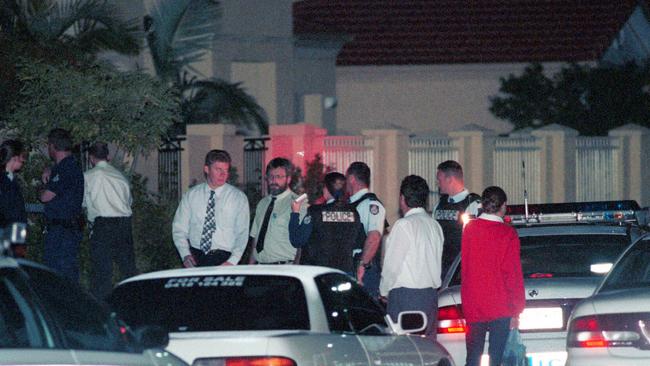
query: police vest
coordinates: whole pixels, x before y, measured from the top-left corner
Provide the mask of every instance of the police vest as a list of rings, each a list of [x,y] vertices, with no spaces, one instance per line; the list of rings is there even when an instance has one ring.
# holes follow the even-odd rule
[[[350,274],[355,271],[352,255],[354,249],[362,248],[365,238],[364,230],[358,212],[352,204],[341,201],[336,201],[328,204],[311,206],[307,214],[313,225],[308,244],[303,250],[301,256],[301,263],[305,264],[323,266],[339,269]]]
[[[442,195],[434,213],[434,217],[438,222],[443,230],[444,238],[442,261],[443,277],[445,272],[453,262],[460,252],[463,225],[462,216],[470,204],[480,199],[480,196],[474,193],[470,193],[465,199],[458,202],[448,203],[449,195]]]

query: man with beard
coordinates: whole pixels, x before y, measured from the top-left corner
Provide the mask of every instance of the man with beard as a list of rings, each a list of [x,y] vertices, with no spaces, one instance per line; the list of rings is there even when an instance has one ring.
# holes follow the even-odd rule
[[[292,264],[297,262],[299,258],[299,253],[291,244],[289,237],[289,223],[291,212],[291,204],[298,196],[289,189],[293,169],[292,162],[284,158],[275,158],[268,163],[266,170],[266,176],[269,194],[261,200],[257,206],[253,223],[251,229],[251,243],[249,264]],[[304,216],[306,210],[303,209],[300,215]]]

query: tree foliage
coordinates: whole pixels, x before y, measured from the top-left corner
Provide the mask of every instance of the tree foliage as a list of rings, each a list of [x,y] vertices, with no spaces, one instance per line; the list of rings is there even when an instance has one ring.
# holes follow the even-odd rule
[[[610,129],[630,123],[634,123],[650,127],[650,97],[648,86],[650,79],[650,64],[641,66],[632,63],[621,66],[594,66],[571,64],[562,68],[559,72],[548,77],[540,64],[529,65],[520,76],[512,75],[502,79],[499,94],[490,98],[491,105],[490,110],[496,117],[509,121],[518,129],[529,127],[535,128],[554,123],[561,124],[575,129],[584,135],[606,135]]]
[[[157,147],[161,137],[179,116],[179,106],[177,94],[174,90],[152,77],[140,72],[118,72],[105,65],[95,65],[87,67],[72,67],[68,65],[51,65],[40,62],[26,61],[20,65],[18,75],[22,85],[20,100],[8,118],[7,127],[29,142],[39,143],[52,127],[68,128],[76,142],[101,140],[111,142],[130,153],[142,151],[146,152]]]

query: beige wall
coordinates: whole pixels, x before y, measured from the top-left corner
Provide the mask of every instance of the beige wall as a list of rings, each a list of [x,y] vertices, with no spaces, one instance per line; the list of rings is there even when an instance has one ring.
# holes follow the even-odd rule
[[[442,134],[450,132],[470,123],[502,133],[510,131],[512,127],[509,123],[495,118],[489,111],[489,96],[497,94],[500,85],[499,78],[507,76],[512,73],[519,74],[527,64],[461,64],[453,65],[365,66],[337,67],[336,74],[338,104],[337,113],[337,130],[340,134],[357,133],[364,129],[398,127],[417,132],[435,132]],[[560,64],[549,64],[544,67],[549,74],[559,69]]]

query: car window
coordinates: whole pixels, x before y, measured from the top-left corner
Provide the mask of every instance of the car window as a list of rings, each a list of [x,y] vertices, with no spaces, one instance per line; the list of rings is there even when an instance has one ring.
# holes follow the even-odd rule
[[[129,338],[129,334],[120,331],[117,319],[106,309],[97,302],[93,297],[78,286],[47,270],[29,266],[23,266],[23,270],[29,275],[31,285],[48,314],[54,319],[64,338],[65,348],[72,349],[106,351],[137,352],[137,347],[134,340]]]
[[[373,334],[386,334],[387,325],[384,318],[385,312],[383,308],[375,301],[357,284],[348,276],[341,274],[325,274],[315,278],[318,289],[322,299],[329,325],[330,331],[338,333]]]
[[[638,242],[625,254],[613,269],[603,284],[599,292],[622,289],[645,288],[650,287],[650,238]]]
[[[525,278],[574,277],[602,277],[607,273],[607,269],[613,264],[629,243],[629,238],[624,235],[569,235],[564,234],[560,235],[528,236],[520,236],[522,270]],[[460,285],[460,265],[453,276],[450,285]]]
[[[47,348],[53,346],[52,338],[43,319],[43,315],[35,305],[30,295],[30,291],[24,280],[16,269],[8,268],[4,268],[0,270],[0,348]]]
[[[255,330],[310,330],[310,324],[304,289],[299,279],[285,276],[240,275],[242,276],[207,276],[177,277],[137,281],[124,284],[115,289],[110,298],[111,303],[125,321],[132,326],[151,325],[161,326],[171,332]]]

